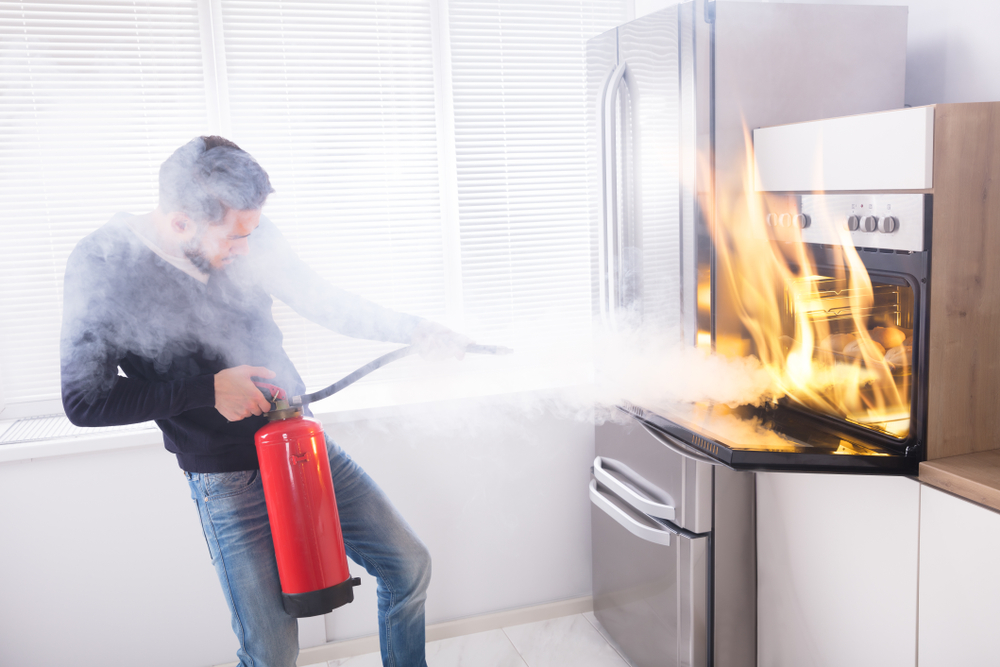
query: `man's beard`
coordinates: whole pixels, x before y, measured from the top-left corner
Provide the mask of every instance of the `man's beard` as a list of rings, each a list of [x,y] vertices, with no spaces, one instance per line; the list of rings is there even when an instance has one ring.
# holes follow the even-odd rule
[[[213,274],[216,270],[212,265],[210,260],[203,251],[200,242],[200,238],[197,237],[187,242],[182,248],[185,255],[198,270],[205,274]]]

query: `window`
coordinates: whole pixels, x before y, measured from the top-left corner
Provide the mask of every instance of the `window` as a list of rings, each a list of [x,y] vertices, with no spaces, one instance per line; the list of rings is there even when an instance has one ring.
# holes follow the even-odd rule
[[[626,20],[624,0],[502,1],[386,0],[375,1],[125,0],[42,2],[0,0],[0,331],[0,380],[6,404],[0,418],[58,412],[58,344],[63,266],[75,243],[119,210],[142,212],[155,207],[158,164],[175,148],[197,134],[224,133],[253,154],[270,173],[277,191],[265,209],[311,266],[336,283],[390,307],[440,320],[488,342],[516,344],[524,335],[590,323],[590,292],[583,56],[586,39]],[[278,303],[275,310],[290,352],[311,388],[325,385],[378,353],[375,343],[346,340],[311,324]]]
[[[194,0],[126,0],[21,2],[0,1],[0,299],[0,381],[6,406],[2,416],[17,415],[18,408],[39,413],[60,412],[58,348],[63,274],[66,259],[78,240],[121,210],[148,211],[156,206],[158,164],[182,143],[204,131],[208,124],[198,8]]]
[[[588,328],[591,320],[589,197],[585,53],[586,39],[625,21],[622,5],[587,1],[537,2],[530,0],[457,0],[451,3],[450,24],[463,283],[466,319],[472,331],[518,344],[538,335],[556,335]]]

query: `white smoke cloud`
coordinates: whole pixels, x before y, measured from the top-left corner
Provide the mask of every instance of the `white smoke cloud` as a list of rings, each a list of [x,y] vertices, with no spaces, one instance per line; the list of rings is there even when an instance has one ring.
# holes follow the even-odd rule
[[[600,423],[624,418],[617,406],[629,403],[660,413],[690,414],[693,403],[734,407],[742,405],[758,406],[781,397],[770,376],[755,357],[731,359],[682,345],[677,336],[653,328],[634,328],[613,332],[599,328],[595,331],[527,338],[512,344],[514,354],[506,356],[467,356],[465,361],[430,362],[414,356],[395,363],[410,378],[379,382],[378,373],[311,407],[319,415],[370,405],[380,406],[359,411],[356,416],[376,429],[395,429],[403,425],[426,437],[429,433],[449,437],[464,433],[472,437],[495,424],[546,414],[577,422]],[[732,436],[761,430],[732,416],[724,419]]]

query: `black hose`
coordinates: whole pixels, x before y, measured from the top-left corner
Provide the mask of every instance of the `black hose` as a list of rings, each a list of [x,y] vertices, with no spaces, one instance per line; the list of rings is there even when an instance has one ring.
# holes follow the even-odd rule
[[[416,346],[410,345],[393,351],[375,359],[367,364],[327,387],[311,394],[292,397],[290,401],[291,406],[305,405],[328,397],[338,392],[385,365],[389,363],[417,352]],[[473,344],[466,348],[466,353],[504,355],[514,351],[501,346],[479,345]]]

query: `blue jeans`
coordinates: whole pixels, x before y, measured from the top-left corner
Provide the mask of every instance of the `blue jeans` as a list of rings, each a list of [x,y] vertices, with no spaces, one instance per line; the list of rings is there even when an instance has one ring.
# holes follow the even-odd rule
[[[241,667],[294,667],[298,652],[297,620],[286,614],[282,606],[280,584],[259,471],[223,473],[185,473],[198,509],[210,554],[232,615],[232,626],[241,646],[237,652]],[[378,486],[343,450],[327,437],[331,472],[347,555],[377,580],[379,638],[383,665],[387,667],[426,667],[424,605],[431,569],[429,552]]]

